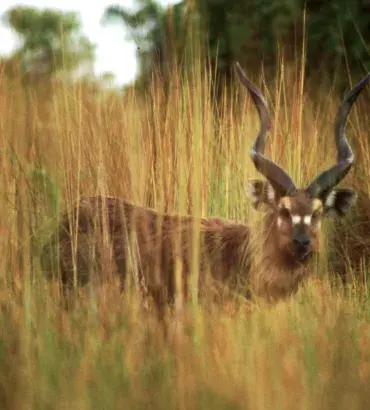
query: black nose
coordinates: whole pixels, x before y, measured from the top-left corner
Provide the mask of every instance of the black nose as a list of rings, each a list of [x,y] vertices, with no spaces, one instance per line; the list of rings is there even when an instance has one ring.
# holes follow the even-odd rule
[[[293,243],[294,247],[298,250],[306,250],[310,243],[310,238],[305,234],[299,234],[301,235],[296,235],[293,239]]]

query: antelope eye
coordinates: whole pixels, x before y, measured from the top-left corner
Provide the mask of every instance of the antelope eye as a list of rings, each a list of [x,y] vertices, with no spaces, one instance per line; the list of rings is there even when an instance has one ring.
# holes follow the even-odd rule
[[[287,210],[289,209],[283,208],[281,210],[280,208],[279,214],[282,218],[289,219],[290,219],[290,212]]]

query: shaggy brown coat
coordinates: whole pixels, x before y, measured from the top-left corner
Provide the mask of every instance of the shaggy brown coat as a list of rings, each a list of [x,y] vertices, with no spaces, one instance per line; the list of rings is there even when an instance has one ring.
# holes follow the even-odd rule
[[[207,278],[207,272],[210,278],[233,287],[242,284],[248,287],[248,283],[252,283],[257,294],[277,298],[284,297],[296,291],[299,283],[307,274],[307,270],[287,254],[282,254],[277,243],[276,218],[273,214],[267,214],[262,223],[263,236],[259,228],[259,241],[252,234],[249,226],[217,218],[195,218],[188,216],[162,215],[152,210],[134,205],[120,198],[95,196],[82,198],[71,214],[66,213],[62,218],[59,231],[54,233],[49,243],[45,244],[42,254],[42,267],[50,279],[55,271],[50,263],[52,254],[59,250],[60,278],[64,286],[72,286],[75,276],[79,285],[85,285],[92,277],[99,281],[112,274],[118,275],[123,289],[129,272],[135,284],[150,294],[159,303],[173,302],[176,288],[175,269],[179,266],[182,278],[182,292],[186,298],[189,290],[189,277],[192,272],[199,273],[199,289],[201,290]],[[255,275],[251,277],[252,253],[261,255],[254,259],[254,269]]]

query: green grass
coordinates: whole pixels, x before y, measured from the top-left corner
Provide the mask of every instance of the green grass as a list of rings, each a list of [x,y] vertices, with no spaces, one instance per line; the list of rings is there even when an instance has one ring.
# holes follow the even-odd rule
[[[170,317],[169,339],[165,339],[151,308],[140,305],[137,295],[129,293],[122,297],[114,286],[107,286],[82,294],[76,309],[67,312],[61,306],[57,285],[46,281],[41,272],[37,255],[39,247],[58,222],[58,210],[69,209],[80,195],[102,193],[120,196],[139,204],[153,207],[160,211],[209,216],[214,215],[252,222],[258,217],[244,198],[244,180],[258,176],[247,153],[258,128],[258,117],[246,91],[239,86],[231,92],[232,99],[217,106],[212,100],[209,79],[184,79],[165,99],[160,84],[154,84],[144,97],[131,91],[124,98],[92,92],[86,87],[54,84],[50,95],[42,87],[23,89],[17,80],[0,79],[0,159],[2,166],[0,182],[0,408],[33,409],[271,409],[366,409],[370,398],[370,306],[368,284],[356,281],[346,289],[339,285],[327,260],[335,231],[330,223],[326,224],[321,257],[312,267],[315,274],[294,298],[273,306],[250,306],[235,300],[220,305],[208,300],[188,305],[184,317]],[[268,146],[268,154],[289,170],[298,183],[304,184],[336,160],[332,127],[340,97],[328,89],[315,93],[315,101],[302,85],[302,71],[286,66],[277,76],[275,92],[271,78],[268,99],[273,109],[275,122]],[[345,183],[360,190],[363,206],[352,214],[344,232],[356,234],[356,224],[369,217],[363,214],[369,193],[370,161],[368,142],[369,110],[361,96],[352,112],[348,128],[349,138],[356,152],[356,163]],[[344,246],[345,256],[351,261],[350,248]]]

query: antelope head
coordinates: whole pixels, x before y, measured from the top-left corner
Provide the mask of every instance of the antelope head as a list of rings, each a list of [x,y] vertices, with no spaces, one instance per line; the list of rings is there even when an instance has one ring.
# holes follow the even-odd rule
[[[356,201],[357,192],[349,188],[335,188],[350,170],[354,161],[354,155],[345,135],[345,125],[352,106],[361,92],[369,82],[370,73],[346,94],[338,110],[335,121],[334,130],[337,153],[337,163],[321,173],[306,188],[298,188],[285,170],[271,160],[264,156],[266,136],[270,128],[270,115],[265,99],[259,90],[246,76],[237,62],[236,69],[242,83],[248,90],[259,115],[261,126],[250,152],[255,167],[267,180],[252,179],[247,182],[247,195],[251,200],[254,208],[267,211],[275,229],[277,250],[299,264],[307,261],[310,255],[317,251],[319,231],[322,219],[327,216],[344,216]]]

